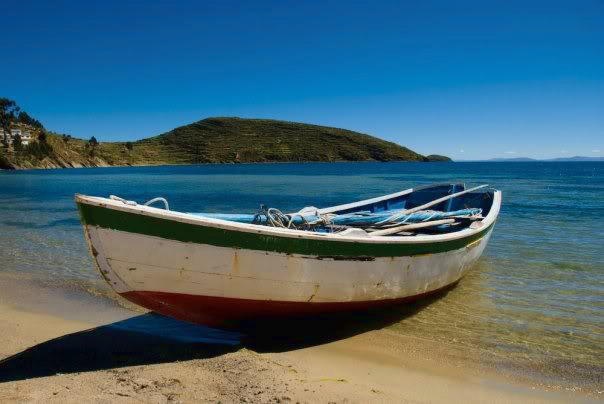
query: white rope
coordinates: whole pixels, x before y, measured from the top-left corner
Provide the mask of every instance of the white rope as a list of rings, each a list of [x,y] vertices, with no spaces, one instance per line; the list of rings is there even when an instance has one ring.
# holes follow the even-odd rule
[[[137,204],[137,202],[136,201],[126,200],[120,197],[114,195],[110,195],[110,199],[113,200],[118,201],[130,206],[136,206]]]
[[[275,227],[288,228],[284,223],[290,222],[289,218],[279,210],[275,208],[268,208],[265,213],[269,222]]]
[[[131,200],[127,200],[123,198],[119,197],[115,195],[110,195],[109,199],[113,200],[118,201],[130,206],[136,206],[138,205],[136,201]],[[168,202],[165,198],[161,197],[157,197],[150,200],[145,203],[144,206],[149,206],[154,203],[159,201],[163,202],[166,210],[170,210]]]
[[[170,210],[169,207],[168,201],[165,198],[161,197],[157,197],[148,201],[143,205],[145,206],[149,206],[154,203],[157,202],[163,202],[165,207],[165,210]]]

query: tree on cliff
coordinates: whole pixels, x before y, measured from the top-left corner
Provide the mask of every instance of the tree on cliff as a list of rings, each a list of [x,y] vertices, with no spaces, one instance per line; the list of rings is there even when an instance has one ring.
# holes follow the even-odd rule
[[[96,147],[98,146],[98,142],[97,139],[93,136],[92,136],[86,145],[87,148],[90,147],[89,154],[90,157],[95,157],[96,153]]]
[[[20,111],[20,109],[15,101],[5,98],[0,98],[0,126],[4,131],[4,135],[2,141],[6,148],[8,144],[8,136],[10,132],[10,128],[13,122],[15,122]]]
[[[42,129],[43,125],[37,120],[28,115],[25,111],[21,111],[18,113],[17,120],[19,122],[33,127]]]
[[[23,150],[22,149],[22,140],[20,135],[18,134],[14,136],[13,142],[13,146],[14,150],[19,151]]]
[[[4,138],[6,138],[10,132],[10,128],[16,123],[24,124],[36,128],[43,130],[44,128],[40,121],[37,120],[32,117],[26,112],[21,110],[15,101],[7,98],[0,98],[0,128],[4,130]],[[5,139],[0,139],[4,141]]]

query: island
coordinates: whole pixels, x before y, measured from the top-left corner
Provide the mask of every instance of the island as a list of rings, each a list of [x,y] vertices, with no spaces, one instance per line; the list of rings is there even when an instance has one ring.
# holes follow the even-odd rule
[[[247,119],[235,117],[211,117],[177,128],[162,134],[133,142],[98,142],[95,137],[85,140],[62,134],[46,131],[40,122],[21,112],[7,113],[4,107],[0,154],[0,168],[10,169],[57,168],[113,166],[176,165],[214,163],[303,162],[350,162],[373,161],[439,162],[452,161],[448,157],[437,155],[424,156],[398,144],[365,134],[343,129],[309,124],[265,119]],[[5,119],[10,114],[13,119]]]

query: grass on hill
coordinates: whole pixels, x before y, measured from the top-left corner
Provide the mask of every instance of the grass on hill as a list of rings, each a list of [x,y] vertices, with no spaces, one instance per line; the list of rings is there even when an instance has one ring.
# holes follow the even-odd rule
[[[222,118],[209,118],[192,124],[180,127],[156,137],[137,142],[142,145],[162,144],[165,157],[175,156],[193,163],[244,162],[323,161],[425,161],[423,156],[399,145],[364,134],[342,129],[299,123],[260,119]]]

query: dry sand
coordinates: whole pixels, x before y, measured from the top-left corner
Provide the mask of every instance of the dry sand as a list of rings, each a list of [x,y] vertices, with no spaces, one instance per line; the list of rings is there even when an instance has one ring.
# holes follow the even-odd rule
[[[281,325],[276,333],[256,332],[256,338],[235,346],[210,343],[185,343],[122,329],[110,324],[132,317],[119,324],[160,321],[156,316],[115,308],[111,309],[83,304],[75,311],[56,313],[74,302],[63,298],[38,292],[31,305],[22,299],[0,299],[0,370],[0,402],[55,403],[279,403],[365,403],[369,402],[400,403],[507,403],[588,401],[588,397],[546,389],[516,382],[477,368],[473,369],[452,360],[448,347],[427,347],[421,342],[380,329],[348,330],[326,337],[330,327],[314,324],[308,334],[303,331],[310,324],[302,322]],[[428,348],[432,355],[424,355]]]

